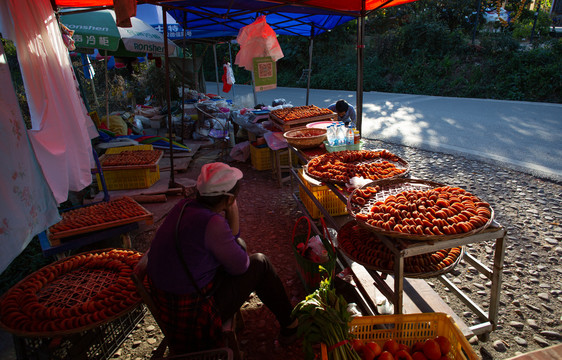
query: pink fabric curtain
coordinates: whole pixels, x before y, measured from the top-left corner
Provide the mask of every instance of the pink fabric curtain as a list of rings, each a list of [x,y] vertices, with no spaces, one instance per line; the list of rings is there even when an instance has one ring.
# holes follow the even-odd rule
[[[0,273],[20,254],[34,236],[59,220],[57,204],[38,164],[30,144],[11,79],[9,67],[3,50],[2,43],[0,43],[0,106],[0,132],[3,136],[0,146],[0,169],[0,198],[2,202],[0,209]]]
[[[5,0],[0,2],[0,30],[5,38],[15,41],[32,122],[32,128],[29,133],[35,154],[57,202],[61,203],[67,199],[69,191],[79,191],[92,183],[92,176],[90,172],[92,159],[91,138],[98,135],[81,99],[67,49],[64,44],[59,26],[49,0]]]

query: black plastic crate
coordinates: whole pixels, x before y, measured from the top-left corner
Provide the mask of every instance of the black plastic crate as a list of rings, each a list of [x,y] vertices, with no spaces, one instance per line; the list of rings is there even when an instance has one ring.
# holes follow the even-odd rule
[[[123,343],[129,334],[134,330],[136,325],[144,318],[146,311],[144,304],[140,304],[132,310],[119,318],[95,328],[80,333],[50,337],[24,337],[14,336],[14,340],[17,359],[24,360],[76,360],[80,359],[89,360],[103,360],[111,358]]]

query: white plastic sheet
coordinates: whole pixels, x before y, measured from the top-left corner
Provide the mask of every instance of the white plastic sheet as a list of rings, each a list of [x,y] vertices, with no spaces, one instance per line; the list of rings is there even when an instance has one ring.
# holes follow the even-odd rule
[[[278,42],[275,31],[266,23],[266,17],[263,15],[257,18],[254,22],[240,29],[237,39],[240,49],[236,56],[235,64],[245,68],[251,72],[253,69],[253,58],[258,57],[265,57],[270,56],[275,61],[284,57],[282,50]]]
[[[34,151],[57,202],[61,203],[67,199],[69,191],[79,191],[92,183],[91,170],[92,160],[91,138],[98,136],[93,123],[87,114],[86,109],[80,97],[77,83],[67,49],[64,44],[58,23],[49,0],[0,0],[0,33],[15,43],[31,116],[32,126],[29,134]]]
[[[48,186],[33,152],[25,128],[25,124],[20,111],[2,44],[0,42],[0,83],[4,85],[0,87],[0,133],[4,135],[0,145],[0,169],[0,196],[2,203],[0,210],[0,273],[20,254],[34,236],[60,220],[57,208],[57,204]]]

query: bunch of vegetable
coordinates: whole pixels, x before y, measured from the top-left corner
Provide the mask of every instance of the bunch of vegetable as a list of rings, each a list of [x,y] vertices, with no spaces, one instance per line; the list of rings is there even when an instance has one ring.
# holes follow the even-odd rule
[[[312,346],[321,342],[326,344],[329,350],[330,359],[337,360],[361,360],[356,351],[352,349],[349,339],[351,338],[348,325],[351,320],[351,316],[347,309],[347,302],[342,295],[337,295],[335,290],[331,285],[331,276],[326,279],[321,281],[319,288],[313,293],[309,295],[294,308],[293,312],[293,316],[298,318],[299,324],[298,333],[299,337],[303,337],[303,345],[306,360],[314,357]],[[320,267],[321,272],[328,272],[321,265]]]

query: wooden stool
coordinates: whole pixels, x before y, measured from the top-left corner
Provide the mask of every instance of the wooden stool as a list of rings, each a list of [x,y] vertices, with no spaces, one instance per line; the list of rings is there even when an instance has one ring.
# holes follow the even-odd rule
[[[290,180],[290,167],[289,163],[286,165],[281,165],[281,156],[284,155],[290,156],[288,148],[276,150],[271,150],[271,159],[273,176],[277,181],[280,188],[283,184],[283,183]],[[283,172],[287,173],[287,176],[283,177]]]

